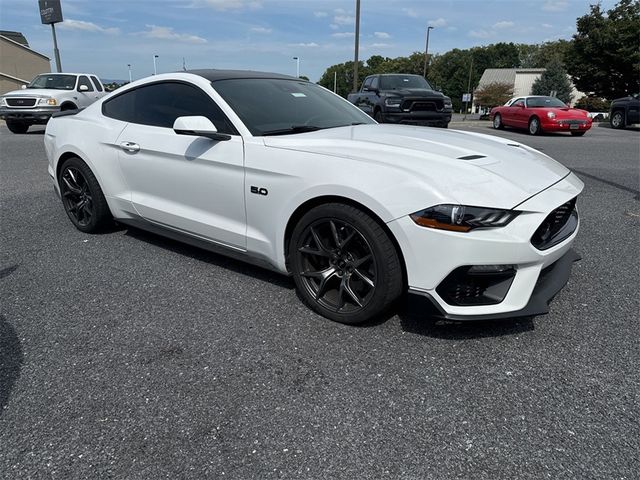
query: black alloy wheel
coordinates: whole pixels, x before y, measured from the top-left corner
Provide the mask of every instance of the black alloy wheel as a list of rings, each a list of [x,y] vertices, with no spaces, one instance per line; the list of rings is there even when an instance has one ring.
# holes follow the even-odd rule
[[[374,113],[374,120],[379,123],[384,123],[382,114],[380,110],[376,110]]]
[[[88,166],[81,159],[73,157],[67,160],[60,171],[59,184],[63,205],[68,216],[74,225],[81,231],[88,233],[94,233],[106,226],[110,218],[110,214],[102,191],[95,177]]]
[[[304,301],[320,314],[335,321],[351,324],[364,322],[382,313],[401,294],[402,278],[400,264],[395,247],[384,230],[367,214],[353,207],[340,204],[329,204],[313,209],[304,216],[294,230],[290,247],[290,259],[296,285]]]

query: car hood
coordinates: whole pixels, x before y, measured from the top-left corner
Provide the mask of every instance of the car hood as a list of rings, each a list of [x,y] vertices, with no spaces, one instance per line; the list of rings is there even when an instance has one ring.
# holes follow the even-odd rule
[[[31,98],[36,97],[46,97],[46,98],[59,95],[63,92],[72,92],[73,90],[47,89],[21,89],[8,92],[1,96],[8,97],[27,97]]]
[[[380,92],[390,96],[399,95],[403,96],[420,97],[432,97],[445,98],[444,94],[440,92],[428,89],[419,89],[406,89],[386,90],[382,90]]]
[[[546,115],[546,112],[552,112],[556,115],[555,119],[577,119],[584,120],[588,119],[587,112],[583,110],[570,108],[537,108],[533,110],[538,110],[542,112],[542,114]]]
[[[544,154],[517,142],[487,135],[451,130],[420,127],[385,125],[362,125],[350,127],[341,127],[302,134],[264,138],[265,146],[339,157],[362,163],[363,172],[370,166],[398,169],[447,201],[486,207],[513,208],[525,200],[556,183],[570,173],[568,169]]]

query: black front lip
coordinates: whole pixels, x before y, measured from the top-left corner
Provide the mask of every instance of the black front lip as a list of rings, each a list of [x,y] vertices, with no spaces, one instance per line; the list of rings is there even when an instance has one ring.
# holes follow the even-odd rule
[[[447,314],[438,303],[430,294],[423,292],[409,291],[409,311],[413,314],[421,316],[427,316],[444,319],[458,321],[492,320],[543,315],[549,313],[549,305],[557,293],[565,286],[569,279],[573,263],[582,258],[574,249],[570,249],[562,257],[542,271],[528,303],[523,309],[516,311],[491,314],[472,315]]]

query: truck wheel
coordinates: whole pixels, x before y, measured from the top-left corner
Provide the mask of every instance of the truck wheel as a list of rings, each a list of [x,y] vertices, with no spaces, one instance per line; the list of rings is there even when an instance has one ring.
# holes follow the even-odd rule
[[[621,111],[617,111],[612,114],[610,121],[611,127],[615,129],[619,129],[624,128],[625,124],[623,112]]]
[[[7,127],[12,133],[17,134],[23,134],[27,132],[30,125],[30,124],[22,122],[7,121],[6,123]]]
[[[382,114],[380,110],[376,110],[374,114],[374,120],[375,120],[379,123],[384,123],[383,120]]]

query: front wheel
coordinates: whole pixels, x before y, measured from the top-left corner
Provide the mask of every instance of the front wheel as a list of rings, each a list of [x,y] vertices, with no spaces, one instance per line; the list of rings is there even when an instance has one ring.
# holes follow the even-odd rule
[[[379,123],[384,123],[382,114],[380,110],[377,110],[374,114],[374,120]]]
[[[22,122],[8,121],[6,121],[7,128],[13,133],[16,134],[23,134],[27,132],[30,126],[30,124]]]
[[[619,111],[617,111],[612,114],[610,121],[611,127],[615,129],[619,129],[624,128],[625,124],[625,120],[624,117],[623,112]]]
[[[540,120],[536,117],[533,117],[529,122],[529,133],[532,135],[539,135],[542,131],[540,124]]]
[[[334,321],[347,324],[358,324],[372,319],[385,312],[402,293],[402,274],[400,261],[395,246],[385,231],[371,216],[359,209],[345,204],[333,203],[315,207],[303,216],[294,229],[289,246],[289,260],[296,286],[304,302],[319,314]]]
[[[111,215],[103,193],[97,180],[90,168],[80,159],[75,156],[65,161],[60,171],[60,175],[58,180],[64,209],[71,221],[78,230],[87,233],[96,233],[103,229],[110,223]]]
[[[496,129],[503,129],[504,127],[504,125],[502,123],[501,116],[500,114],[496,114],[494,117],[493,122],[493,128]]]

